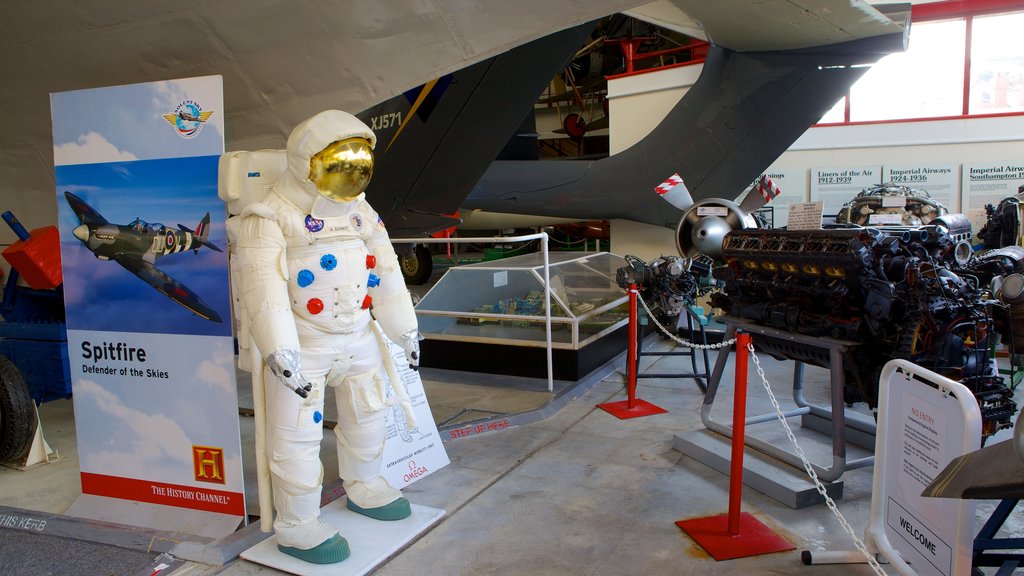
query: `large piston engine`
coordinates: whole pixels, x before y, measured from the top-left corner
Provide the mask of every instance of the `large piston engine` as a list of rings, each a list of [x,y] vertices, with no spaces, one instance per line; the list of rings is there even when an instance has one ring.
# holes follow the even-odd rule
[[[726,264],[715,272],[725,283],[724,293],[714,295],[712,303],[734,317],[795,333],[830,337],[852,342],[844,366],[846,379],[845,398],[848,403],[863,401],[874,407],[877,403],[878,376],[883,365],[892,358],[903,358],[965,384],[974,392],[981,408],[986,436],[1010,425],[1016,406],[988,351],[997,333],[992,309],[1004,307],[970,271],[972,256],[964,246],[958,215],[948,215],[932,221],[932,225],[914,228],[843,228],[803,231],[771,230],[738,230],[726,235],[722,252]],[[825,366],[828,358],[813,350],[798,350],[788,343],[784,349],[770,339],[754,339],[758,347],[773,355]]]

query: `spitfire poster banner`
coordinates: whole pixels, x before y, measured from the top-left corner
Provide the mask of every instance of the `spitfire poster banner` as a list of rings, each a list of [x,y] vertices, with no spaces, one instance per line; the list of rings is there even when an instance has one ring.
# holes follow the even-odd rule
[[[237,400],[235,385],[224,208],[217,196],[217,165],[224,148],[222,77],[212,76],[51,94],[56,190],[73,395],[83,493],[239,516],[245,512]]]

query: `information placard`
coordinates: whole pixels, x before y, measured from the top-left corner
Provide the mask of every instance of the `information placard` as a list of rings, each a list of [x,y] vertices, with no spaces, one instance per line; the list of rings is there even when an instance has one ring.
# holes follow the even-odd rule
[[[933,200],[945,206],[949,212],[956,213],[960,211],[960,202],[958,168],[954,163],[921,163],[913,164],[887,165],[883,167],[882,182],[890,182],[894,184],[925,190]]]
[[[881,183],[881,166],[857,166],[853,167],[827,167],[811,168],[809,200],[814,201],[820,200],[824,202],[824,214],[828,216],[835,216],[844,204],[852,200],[864,189]]]
[[[805,203],[795,204],[789,205],[787,225],[787,229],[792,230],[816,230],[821,228],[821,224],[823,211],[823,202],[820,201]]]
[[[892,360],[883,367],[879,383],[879,411],[873,480],[871,517],[866,535],[890,562],[908,562],[915,573],[924,576],[968,576],[971,571],[972,544],[974,533],[974,504],[966,500],[922,497],[922,493],[951,460],[981,447],[981,415],[974,395],[966,386],[903,360]]]
[[[245,512],[223,205],[217,197],[218,159],[224,148],[222,78],[215,76],[58,93],[51,96],[57,201],[74,406],[83,493],[239,516]]]
[[[382,474],[392,486],[400,489],[444,467],[450,462],[433,418],[419,373],[408,366],[404,349],[389,341],[390,352],[398,370],[397,377],[401,379],[412,404],[417,423],[415,428],[408,427],[400,406],[392,406],[386,416],[387,437],[384,450]],[[389,396],[394,394],[393,386],[389,386]]]
[[[1024,160],[984,162],[964,164],[962,168],[962,211],[970,218],[975,235],[986,222],[985,205],[990,204],[996,207],[1002,199],[1017,195],[1019,186],[1024,185]]]

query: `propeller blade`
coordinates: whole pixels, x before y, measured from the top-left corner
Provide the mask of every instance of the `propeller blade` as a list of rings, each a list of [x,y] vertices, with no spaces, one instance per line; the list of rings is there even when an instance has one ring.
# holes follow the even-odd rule
[[[740,209],[745,213],[749,214],[761,208],[767,204],[782,192],[767,175],[762,175],[754,184],[749,191],[740,204]]]
[[[684,210],[693,205],[693,200],[680,175],[677,173],[671,176],[655,188],[655,192],[675,207]]]

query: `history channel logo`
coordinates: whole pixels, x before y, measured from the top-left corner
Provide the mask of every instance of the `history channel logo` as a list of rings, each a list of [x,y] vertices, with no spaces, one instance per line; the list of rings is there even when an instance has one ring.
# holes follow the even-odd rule
[[[224,450],[219,447],[192,445],[192,449],[194,472],[194,477],[196,481],[210,482],[222,484],[226,484],[224,457]]]
[[[201,106],[193,100],[188,99],[183,101],[177,105],[173,114],[163,114],[162,116],[170,125],[174,127],[180,137],[187,139],[191,139],[198,135],[204,124],[214,112],[212,111],[203,111]]]

